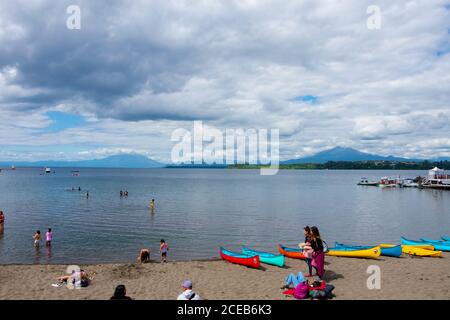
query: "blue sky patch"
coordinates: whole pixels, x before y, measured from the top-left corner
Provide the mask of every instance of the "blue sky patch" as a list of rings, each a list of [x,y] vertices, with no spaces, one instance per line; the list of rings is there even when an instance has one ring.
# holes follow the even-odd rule
[[[58,132],[66,129],[71,128],[77,127],[82,125],[85,123],[85,119],[81,116],[62,112],[56,111],[50,111],[45,114],[53,121],[46,129],[46,131],[54,132]]]
[[[316,103],[318,99],[318,97],[317,96],[309,95],[305,95],[303,96],[298,96],[293,98],[294,101],[298,101],[310,103]]]

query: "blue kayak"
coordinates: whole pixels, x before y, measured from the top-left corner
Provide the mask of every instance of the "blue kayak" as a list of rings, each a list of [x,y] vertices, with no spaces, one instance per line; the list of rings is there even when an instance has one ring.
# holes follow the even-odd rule
[[[440,237],[445,241],[449,241],[450,243],[450,237],[442,236],[444,237]]]
[[[450,251],[450,243],[444,243],[446,242],[440,243],[438,243],[420,240],[421,241],[411,240],[407,239],[403,237],[401,237],[401,241],[403,245],[409,245],[416,246],[425,245],[429,245],[433,246],[435,250],[442,251]]]
[[[283,255],[279,255],[266,252],[258,251],[245,247],[242,247],[242,251],[245,255],[246,254],[254,256],[254,255],[258,255],[260,259],[260,262],[277,266],[282,267],[284,266],[284,263],[285,259]]]
[[[381,246],[381,255],[384,256],[396,257],[400,257],[402,253],[402,249],[401,245],[396,245],[398,246],[386,247]],[[335,248],[332,250],[360,250],[369,249],[373,247],[375,246],[363,246],[349,245],[345,245],[341,243],[335,243]]]

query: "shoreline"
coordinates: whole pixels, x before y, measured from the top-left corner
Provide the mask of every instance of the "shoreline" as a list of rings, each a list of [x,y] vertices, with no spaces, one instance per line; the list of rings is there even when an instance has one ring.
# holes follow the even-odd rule
[[[175,299],[180,292],[180,284],[187,279],[193,280],[195,290],[203,298],[213,300],[233,299],[244,300],[248,299],[263,300],[292,300],[293,298],[282,294],[280,288],[284,283],[284,278],[291,273],[307,272],[306,264],[300,260],[286,258],[286,268],[281,268],[263,264],[261,269],[252,269],[237,265],[218,259],[207,259],[186,261],[152,262],[145,264],[130,263],[84,264],[79,266],[91,275],[95,274],[91,285],[80,290],[70,290],[64,286],[60,287],[51,287],[58,277],[66,275],[67,264],[20,264],[0,265],[0,299],[45,299],[49,300],[72,299],[104,300],[109,299],[118,284],[125,284],[128,295],[137,300],[156,299],[168,300]],[[450,300],[450,253],[444,252],[441,258],[423,258],[404,255],[400,258],[383,257],[377,260],[334,257],[326,256],[325,277],[326,282],[335,286],[335,299],[351,300],[360,299],[439,299]],[[381,290],[368,290],[367,285],[368,274],[367,268],[374,265],[379,266],[381,273]]]

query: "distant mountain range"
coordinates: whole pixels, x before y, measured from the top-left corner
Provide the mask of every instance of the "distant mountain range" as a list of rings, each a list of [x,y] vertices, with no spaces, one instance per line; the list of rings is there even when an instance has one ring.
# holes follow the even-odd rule
[[[183,164],[179,165],[175,164],[169,165],[153,160],[145,156],[137,154],[119,154],[100,159],[85,160],[77,161],[56,161],[52,160],[48,161],[27,162],[21,161],[16,162],[12,161],[8,161],[0,162],[0,167],[10,167],[13,165],[17,167],[76,167],[85,168],[89,167],[96,168],[157,168],[161,167],[178,168],[223,168],[228,166],[225,165],[189,164]],[[352,148],[336,147],[317,153],[312,156],[282,161],[281,164],[302,164],[309,163],[322,164],[331,161],[348,161],[352,162],[359,161],[381,161],[414,162],[421,162],[426,159],[413,159],[391,156],[383,156],[374,154],[364,153]],[[450,157],[442,157],[440,158],[427,159],[430,161],[450,161]]]
[[[165,167],[165,164],[161,163],[139,154],[121,154],[119,155],[115,155],[100,159],[73,161],[53,161],[21,162],[14,162],[10,161],[6,162],[0,162],[0,166],[5,167],[10,167],[13,165],[17,167],[51,167],[49,168],[58,167],[81,167],[88,168],[86,167],[99,168],[150,168]]]
[[[410,162],[421,162],[427,159],[413,159],[391,156],[384,156],[373,154],[365,153],[352,148],[337,147],[317,153],[312,156],[294,159],[289,160],[280,162],[283,164],[291,164],[314,163],[325,163],[329,161],[387,161]],[[432,161],[442,161],[449,160],[449,158],[436,158],[428,160]]]

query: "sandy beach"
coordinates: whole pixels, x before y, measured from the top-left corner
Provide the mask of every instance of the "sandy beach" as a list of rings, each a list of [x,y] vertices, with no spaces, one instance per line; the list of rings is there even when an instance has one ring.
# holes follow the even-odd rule
[[[285,269],[264,265],[259,271],[219,260],[204,261],[171,262],[164,264],[154,262],[142,265],[134,264],[104,264],[79,266],[91,274],[96,274],[90,286],[79,290],[71,290],[66,287],[53,287],[51,283],[56,283],[56,278],[65,274],[67,265],[0,265],[0,299],[109,299],[117,284],[126,284],[128,295],[135,299],[175,299],[180,292],[180,283],[186,279],[191,279],[197,292],[206,299],[293,299],[282,294],[281,288],[284,279],[288,274],[306,270],[305,262],[299,260],[287,259]],[[327,257],[325,279],[336,287],[334,292],[337,299],[450,299],[450,253],[444,253],[441,258],[423,258],[407,256],[400,258],[383,257],[377,260],[331,257]],[[378,265],[381,270],[381,290],[368,290],[366,284],[368,276],[366,272],[369,265]]]

